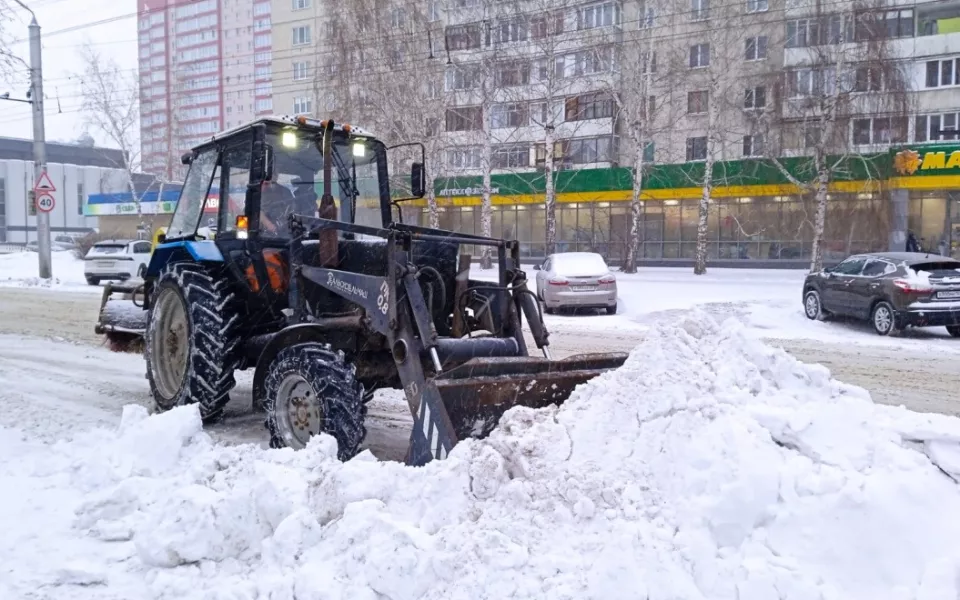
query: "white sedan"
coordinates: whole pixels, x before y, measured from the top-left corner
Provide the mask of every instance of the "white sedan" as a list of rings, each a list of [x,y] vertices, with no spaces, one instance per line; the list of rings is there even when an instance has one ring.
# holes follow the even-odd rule
[[[89,285],[97,285],[104,280],[115,280],[124,281],[134,278],[142,278],[146,271],[150,258],[152,249],[150,241],[136,240],[109,240],[96,243],[88,252],[85,257],[85,278]]]
[[[543,302],[545,311],[550,314],[559,309],[572,308],[602,309],[611,314],[616,314],[618,293],[616,279],[600,254],[587,252],[568,252],[549,255],[542,264],[533,266],[536,271],[536,285],[538,298]]]

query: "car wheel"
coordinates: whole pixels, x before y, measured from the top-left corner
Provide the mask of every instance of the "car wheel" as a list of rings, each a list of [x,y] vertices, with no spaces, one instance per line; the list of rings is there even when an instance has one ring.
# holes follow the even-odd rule
[[[615,315],[617,312],[617,304],[614,304],[614,305],[606,307],[606,311],[608,315]]]
[[[100,280],[98,278],[94,277],[86,277],[86,280],[89,286],[90,285],[96,286],[100,284]]]
[[[871,319],[872,324],[876,332],[880,335],[894,335],[899,332],[899,328],[897,327],[895,313],[892,306],[887,301],[882,301],[876,304],[872,312]]]
[[[145,264],[141,264],[138,269],[137,274],[136,273],[137,278],[143,279],[145,277],[146,271],[146,266]]]
[[[827,314],[823,309],[819,292],[815,290],[809,290],[804,297],[804,312],[808,319],[822,321],[827,318]]]
[[[954,325],[950,326],[945,326],[950,336],[957,338],[960,338],[960,325]]]

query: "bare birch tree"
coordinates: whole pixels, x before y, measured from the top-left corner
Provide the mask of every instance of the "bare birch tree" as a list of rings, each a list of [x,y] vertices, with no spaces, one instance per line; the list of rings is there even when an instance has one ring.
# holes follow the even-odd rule
[[[660,134],[670,131],[671,114],[662,107],[670,103],[660,95],[668,92],[674,73],[669,69],[658,68],[658,45],[671,23],[662,15],[668,15],[672,6],[661,0],[649,0],[639,6],[639,26],[624,42],[620,56],[620,72],[610,82],[618,118],[629,142],[629,162],[632,178],[632,185],[627,226],[626,251],[621,271],[635,274],[638,266],[643,223],[643,192],[647,167],[653,162],[654,139]],[[666,53],[660,52],[662,62]]]
[[[135,181],[135,174],[139,172],[140,162],[139,124],[139,87],[137,77],[122,70],[112,59],[102,56],[88,43],[81,47],[80,53],[84,66],[82,81],[82,110],[86,124],[106,137],[109,144],[119,149],[123,156],[123,164],[115,167],[124,170],[127,186],[135,203],[139,226],[144,227],[141,199]]]

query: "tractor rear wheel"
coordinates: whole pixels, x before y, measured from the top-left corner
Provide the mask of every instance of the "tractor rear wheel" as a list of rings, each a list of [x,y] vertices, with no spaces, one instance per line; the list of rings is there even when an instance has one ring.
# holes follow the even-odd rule
[[[364,421],[366,410],[363,385],[356,380],[354,366],[346,362],[344,354],[320,343],[301,343],[281,350],[270,365],[265,381],[265,395],[266,425],[270,434],[272,448],[290,447],[296,449],[303,449],[311,438],[324,432],[337,440],[339,460],[348,460],[358,453],[366,433]]]
[[[232,296],[227,289],[228,281],[215,278],[207,269],[192,263],[174,263],[166,267],[159,276],[153,292],[145,338],[147,375],[152,395],[158,410],[165,411],[177,406],[199,403],[201,417],[207,422],[218,419],[229,399],[228,393],[235,386],[234,371],[237,362],[234,350],[239,342],[236,327],[239,316],[231,312]]]

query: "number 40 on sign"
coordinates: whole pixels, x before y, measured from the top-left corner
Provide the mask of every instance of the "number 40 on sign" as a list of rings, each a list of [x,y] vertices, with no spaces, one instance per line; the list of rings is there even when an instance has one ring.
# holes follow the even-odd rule
[[[36,203],[37,209],[43,212],[49,212],[53,210],[55,206],[55,201],[53,197],[49,195],[44,194],[37,196]]]

